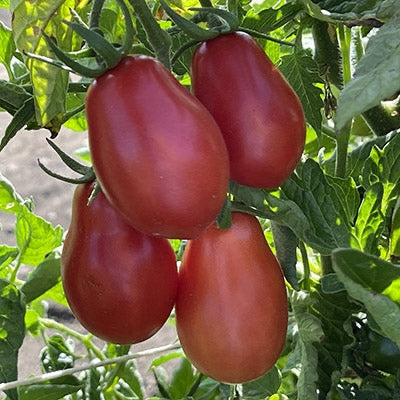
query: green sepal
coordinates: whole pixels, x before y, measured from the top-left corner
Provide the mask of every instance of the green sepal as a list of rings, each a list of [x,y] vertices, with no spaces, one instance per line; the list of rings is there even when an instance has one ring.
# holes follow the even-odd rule
[[[73,73],[90,78],[94,78],[100,75],[106,71],[106,67],[93,68],[89,68],[85,66],[74,60],[58,47],[54,41],[43,31],[42,34],[47,44],[61,62],[61,63],[46,57],[38,56],[33,54],[29,54],[30,57],[49,63],[55,66],[66,70]]]
[[[72,178],[56,173],[48,168],[38,159],[38,164],[41,169],[47,174],[52,177],[67,183],[76,184],[78,184],[90,182],[94,180],[95,179],[95,175],[93,169],[89,168],[91,170],[88,173],[78,178]]]
[[[228,195],[223,206],[223,207],[217,217],[216,222],[217,225],[219,229],[227,229],[231,227],[232,223],[232,219],[231,214],[232,212],[231,201]]]
[[[247,33],[252,36],[258,38],[263,39],[277,43],[283,45],[292,46],[290,47],[295,47],[296,45],[295,43],[282,40],[276,38],[254,30],[246,27],[240,26],[239,25],[238,30]]]
[[[73,30],[87,42],[88,46],[94,50],[104,61],[105,65],[108,69],[113,67],[121,60],[121,55],[117,49],[100,34],[93,30],[89,29],[82,25],[78,23],[63,20],[63,22],[69,26]]]
[[[92,168],[79,162],[75,160],[64,152],[61,148],[57,146],[54,142],[48,139],[46,139],[48,143],[56,152],[65,164],[73,171],[82,175],[86,175],[88,171]]]
[[[226,22],[225,29],[223,29],[223,25],[216,27],[212,29],[218,32],[231,32],[237,30],[240,24],[238,17],[226,10],[217,8],[209,7],[203,7],[201,8],[190,8],[191,11],[196,11],[204,13],[209,14],[215,15],[221,18]]]
[[[41,169],[49,175],[55,178],[63,181],[69,183],[77,184],[89,182],[94,180],[95,176],[93,168],[89,166],[83,164],[75,160],[67,154],[52,141],[48,139],[46,139],[49,144],[56,152],[65,164],[73,171],[83,176],[79,178],[70,178],[59,174],[53,171],[48,168],[38,159],[38,163]]]
[[[122,11],[125,21],[125,39],[123,44],[121,48],[119,49],[120,57],[122,57],[130,53],[130,51],[134,43],[134,38],[135,34],[134,27],[132,19],[131,14],[124,0],[117,0],[117,2]]]
[[[160,0],[160,3],[168,15],[179,28],[189,36],[198,41],[203,41],[214,38],[218,35],[218,32],[204,29],[199,26],[191,21],[184,18],[171,9],[168,5],[164,0]]]

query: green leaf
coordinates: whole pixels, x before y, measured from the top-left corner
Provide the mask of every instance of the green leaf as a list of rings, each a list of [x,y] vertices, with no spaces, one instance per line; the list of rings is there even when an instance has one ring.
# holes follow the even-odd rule
[[[10,5],[10,0],[0,0],[0,8],[3,8],[8,9]]]
[[[10,123],[6,129],[5,134],[1,140],[0,145],[0,152],[15,135],[34,118],[35,110],[33,98],[28,98],[24,103],[15,113]]]
[[[61,277],[60,266],[60,255],[57,251],[49,256],[42,262],[29,274],[27,279],[21,288],[21,290],[25,296],[25,301],[28,303],[45,293],[59,282]]]
[[[178,367],[174,369],[172,379],[170,384],[168,390],[170,394],[173,399],[181,399],[185,397],[191,388],[196,379],[193,369],[191,364],[186,357],[182,357],[181,361]]]
[[[318,375],[318,388],[322,394],[327,395],[331,388],[334,376],[341,373],[342,369],[342,365],[346,358],[345,351],[353,344],[351,321],[352,314],[359,312],[359,306],[353,303],[349,298],[343,287],[335,274],[329,274],[335,277],[337,281],[335,291],[330,293],[324,293],[319,285],[315,286],[312,296],[314,300],[312,307],[312,312],[316,317],[320,318],[324,335],[322,340],[314,345],[318,352],[318,365],[317,369]]]
[[[291,21],[295,18],[301,9],[301,7],[297,4],[286,4],[279,8],[270,8],[264,9],[256,13],[252,8],[248,11],[241,25],[242,26],[249,29],[266,34],[277,29]]]
[[[332,254],[333,267],[337,275],[344,285],[350,296],[363,304],[379,326],[384,335],[391,339],[399,346],[400,344],[400,330],[398,329],[400,325],[400,267],[385,261],[380,258],[362,252],[354,249],[337,249]]]
[[[297,349],[300,353],[300,362],[299,367],[301,368],[299,378],[297,383],[298,395],[298,399],[318,400],[317,387],[318,376],[317,372],[318,360],[318,353],[314,344],[319,342],[323,339],[324,335],[322,328],[321,321],[315,316],[307,311],[309,306],[313,304],[312,298],[304,292],[293,292],[291,298],[291,303],[296,321],[298,325],[299,335],[298,340],[296,345]]]
[[[17,379],[17,367],[18,353],[19,349],[22,344],[25,334],[24,316],[25,312],[25,307],[23,303],[21,294],[16,286],[6,280],[0,279],[0,382],[9,382]],[[13,389],[6,392],[9,399],[18,399],[17,389]]]
[[[379,1],[377,9],[376,16],[379,20],[386,21],[388,20],[398,11],[400,4],[399,0],[384,0],[380,2]]]
[[[321,109],[323,108],[323,102],[321,96],[322,92],[321,89],[315,86],[316,83],[323,83],[318,73],[318,67],[311,55],[304,51],[301,52],[296,52],[292,54],[283,56],[281,64],[279,68],[299,97],[303,107],[307,122],[308,122],[319,135],[321,131],[322,117]]]
[[[19,387],[19,400],[36,400],[40,399],[45,400],[55,400],[63,398],[68,395],[74,393],[78,392],[82,387],[82,385],[78,378],[77,378],[72,375],[68,376],[26,386]]]
[[[356,68],[355,76],[345,87],[339,96],[336,117],[336,129],[341,130],[351,118],[378,105],[380,101],[393,95],[400,86],[400,71],[398,67],[400,63],[400,13],[399,12],[380,28],[376,35],[370,38],[364,55],[360,60]]]
[[[16,213],[20,212],[23,208],[24,201],[22,197],[17,193],[14,187],[10,181],[0,173],[0,210],[11,213]]]
[[[281,382],[281,378],[279,370],[275,367],[274,367],[263,376],[251,382],[244,384],[242,388],[243,398],[248,399],[264,399],[275,394],[278,390],[280,386]]]
[[[391,256],[396,258],[400,258],[400,197],[399,197],[394,208],[392,218],[391,228],[390,247],[390,252]]]
[[[182,357],[183,356],[183,352],[180,350],[172,352],[171,352],[162,355],[153,359],[149,367],[149,369],[154,368],[152,367],[157,367],[171,360]]]
[[[13,114],[24,105],[24,104],[31,96],[24,88],[19,85],[0,79],[0,106],[10,113]]]
[[[42,350],[40,358],[42,366],[46,372],[50,372],[60,370],[71,368],[73,368],[76,357],[73,352],[74,348],[74,342],[70,339],[65,340],[62,335],[56,333],[47,339],[46,347]]]
[[[126,382],[130,388],[136,395],[139,400],[144,399],[143,387],[143,380],[133,360],[126,362],[123,368],[119,373],[120,378]]]
[[[297,251],[298,239],[294,232],[288,227],[271,220],[271,225],[275,248],[276,252],[276,256],[282,269],[286,279],[295,290],[299,290],[296,267],[297,263]]]
[[[63,233],[63,230],[61,226],[54,227],[42,218],[31,213],[27,208],[23,208],[22,212],[17,215],[17,219],[15,231],[16,239],[19,248],[21,252],[21,262],[30,265],[35,266],[42,262],[48,254],[52,252],[57,247],[61,245]]]
[[[335,273],[325,274],[321,279],[321,289],[322,293],[327,294],[334,294],[339,293],[345,290],[344,286]]]
[[[383,192],[381,209],[384,214],[386,225],[390,225],[390,219],[397,200],[400,195],[400,135],[396,134],[381,150],[377,147],[373,147],[369,156],[364,165],[362,172],[362,185],[367,189],[376,182],[378,182],[383,185]]]
[[[303,6],[305,11],[312,17],[318,20],[328,22],[332,22],[333,20],[330,15],[328,15],[322,11],[320,6],[316,4],[319,1],[304,0],[300,0],[300,2]]]
[[[334,190],[338,212],[340,213],[343,221],[347,226],[349,230],[356,216],[360,202],[360,196],[356,184],[352,178],[344,179],[332,176],[326,175],[327,180]]]
[[[13,14],[13,30],[17,47],[21,53],[28,52],[52,58],[53,55],[40,33],[44,29],[48,35],[54,38],[59,46],[68,51],[74,50],[73,31],[62,23],[62,19],[70,19],[70,9],[75,9],[75,2],[71,0],[56,0],[51,1],[41,0],[39,6],[36,2],[28,2],[20,0],[14,0],[10,3]],[[45,126],[65,111],[65,99],[68,86],[68,73],[65,71],[38,60],[28,59],[27,65],[31,73],[31,81],[33,85],[35,102],[36,118],[40,126]]]
[[[364,197],[359,210],[352,238],[354,247],[372,254],[379,255],[379,251],[378,247],[381,235],[384,225],[384,217],[381,211],[382,200],[383,196],[383,188],[381,183],[379,182],[373,185],[365,192]]]
[[[327,178],[323,173],[320,167],[315,161],[308,159],[301,168],[301,174],[300,179],[294,175],[281,186],[280,198],[269,192],[231,183],[230,192],[234,198],[232,210],[252,213],[262,218],[270,219],[287,226],[303,241],[308,245],[322,254],[329,255],[333,249],[340,247],[348,247],[350,242],[350,233],[347,222],[343,218],[343,207],[340,193],[335,192],[335,187],[330,185]]]
[[[351,177],[355,180],[356,184],[360,184],[360,177],[365,163],[369,158],[373,147],[376,146],[381,149],[398,136],[398,132],[393,132],[383,136],[377,137],[369,140],[365,142],[360,145],[355,149],[348,153],[347,157],[346,170],[346,177]],[[327,173],[333,175],[335,166],[335,159],[336,155],[335,154],[323,163]]]
[[[315,3],[324,10],[329,12],[329,16],[334,19],[345,20],[358,20],[363,19],[374,18],[376,14],[376,5],[381,2],[378,0],[363,0],[353,1],[331,0],[316,0]]]
[[[2,274],[2,270],[4,269],[18,256],[19,252],[17,248],[15,247],[10,247],[6,245],[0,245],[0,278]]]
[[[15,43],[14,43],[12,31],[7,27],[0,21],[0,61],[9,71],[12,57],[14,53],[15,49]]]
[[[287,198],[297,203],[302,210],[312,227],[313,231],[311,234],[315,243],[322,242],[329,248],[333,249],[339,247],[349,247],[350,235],[347,221],[344,219],[342,203],[339,195],[329,183],[319,166],[315,161],[308,159],[303,166],[301,172],[301,180],[289,179],[282,187],[282,191]],[[307,241],[313,247],[314,243]]]

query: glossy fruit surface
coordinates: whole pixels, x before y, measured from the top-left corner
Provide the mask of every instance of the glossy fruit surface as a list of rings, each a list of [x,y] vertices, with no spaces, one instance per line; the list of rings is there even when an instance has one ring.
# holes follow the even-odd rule
[[[87,202],[93,186],[89,184],[77,186],[74,197],[71,222],[65,241],[61,260],[62,280],[67,300],[74,315],[86,329],[95,335],[110,342],[122,344],[136,343],[147,339],[159,330],[168,318],[175,302],[177,287],[177,272],[175,254],[167,239],[145,235],[132,228],[120,215],[116,213],[102,193],[98,194],[89,206]]]
[[[302,107],[296,94],[256,41],[246,33],[236,32],[203,42],[195,51],[191,63],[192,83],[192,90],[196,97],[204,104],[214,117],[222,131],[230,156],[231,178],[241,184],[268,189],[279,187],[290,175],[296,166],[304,149],[305,135],[305,120]]]
[[[179,274],[178,294],[176,305],[176,322],[179,339],[185,353],[194,366],[207,375],[219,381],[230,383],[242,383],[258,378],[267,372],[278,359],[285,341],[288,316],[286,289],[280,266],[265,240],[261,226],[255,217],[240,213],[232,213],[233,223],[229,229],[222,230],[213,225],[206,230],[199,238],[189,242],[185,250]]]
[[[114,68],[95,80],[89,89],[86,101],[86,108],[89,131],[89,144],[95,172],[110,203],[135,227],[141,232],[172,238],[193,238],[214,221],[225,200],[229,177],[229,161],[225,144],[219,128],[210,114],[200,102],[181,85],[161,63],[148,56],[132,56],[125,58]]]

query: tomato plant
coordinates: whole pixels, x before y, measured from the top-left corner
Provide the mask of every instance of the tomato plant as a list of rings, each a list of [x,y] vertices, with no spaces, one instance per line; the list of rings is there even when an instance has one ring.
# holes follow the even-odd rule
[[[279,356],[285,342],[287,325],[287,302],[285,284],[279,264],[266,242],[260,225],[256,218],[248,214],[232,213],[232,227],[225,230],[214,225],[209,228],[198,238],[188,243],[180,266],[178,292],[176,304],[176,320],[178,336],[186,355],[201,372],[220,381],[232,383],[243,383],[260,377],[273,367]]]
[[[221,129],[229,152],[232,179],[244,185],[270,189],[278,187],[290,176],[297,164],[304,149],[305,137],[305,118],[299,99],[291,87],[255,40],[249,34],[237,32],[212,39],[203,43],[195,50],[191,66],[193,92],[208,109],[214,117]]]
[[[226,196],[229,174],[227,151],[218,126],[203,106],[155,59],[145,56],[126,57],[114,68],[95,80],[92,84],[86,99],[86,112],[88,120],[90,149],[95,171],[110,202],[134,227],[143,232],[173,238],[192,238],[198,236],[202,230],[213,222],[222,207]]]
[[[0,391],[7,400],[54,399],[74,400],[157,399],[255,399],[314,400],[395,399],[400,391],[398,362],[400,316],[398,291],[400,279],[400,69],[400,17],[398,0],[210,1],[133,0],[51,1],[0,0],[0,297]],[[122,343],[144,339],[166,319],[172,302],[155,302],[170,293],[175,280],[182,279],[186,302],[179,300],[163,328],[142,344],[114,344],[96,337],[74,318],[71,309],[98,336]],[[78,185],[77,194],[88,197],[89,183],[97,178],[103,190],[91,205],[78,207],[69,230],[73,190],[64,181]],[[129,298],[145,292],[141,307],[123,301],[130,286]],[[101,301],[90,283],[103,284],[106,302]],[[139,270],[151,280],[149,286],[136,277]],[[273,266],[271,274],[250,260]],[[174,257],[182,264],[181,277],[177,276]],[[74,279],[83,271],[90,272],[89,279]],[[250,237],[239,238],[248,223]],[[283,298],[271,311],[271,298]],[[99,308],[108,313],[108,318],[99,318]],[[76,173],[63,173],[64,163]],[[92,253],[95,262],[81,261]],[[233,333],[241,338],[239,352]],[[65,279],[70,269],[75,277]],[[235,288],[244,292],[234,297]]]
[[[169,316],[174,305],[177,287],[177,274],[175,254],[167,239],[148,236],[137,231],[120,217],[101,192],[88,204],[88,200],[93,189],[92,183],[77,186],[74,197],[71,222],[64,244],[61,260],[61,275],[66,298],[75,316],[90,332],[103,339],[113,343],[126,344],[136,343],[147,339],[160,329]]]
[[[400,350],[398,346],[393,341],[388,338],[377,333],[372,330],[370,330],[368,334],[368,349],[366,353],[366,360],[371,366],[375,368],[389,373],[396,374],[397,370],[400,369]]]

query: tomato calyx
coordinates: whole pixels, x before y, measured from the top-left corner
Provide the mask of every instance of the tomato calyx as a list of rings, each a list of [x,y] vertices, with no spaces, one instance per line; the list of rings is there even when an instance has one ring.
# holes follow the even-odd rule
[[[61,175],[53,171],[47,167],[38,159],[38,163],[40,168],[46,173],[52,177],[67,183],[79,184],[94,181],[95,177],[94,171],[92,167],[83,164],[77,161],[68,155],[59,147],[52,141],[48,139],[46,139],[49,144],[67,166],[73,171],[82,176],[78,178],[72,178]]]
[[[58,60],[42,56],[27,52],[25,54],[30,57],[84,77],[93,78],[97,77],[103,74],[108,70],[116,66],[121,59],[128,54],[133,45],[134,39],[134,28],[130,12],[124,0],[116,0],[121,9],[124,17],[126,29],[125,38],[123,44],[113,44],[107,41],[100,30],[96,27],[88,28],[80,19],[75,16],[72,21],[62,20],[66,25],[83,38],[86,43],[86,47],[73,56],[69,53],[65,52],[58,46],[54,40],[43,31],[41,32],[48,46],[54,53]],[[92,68],[84,65],[76,60],[82,57],[82,53],[86,55],[94,56],[97,66]]]

